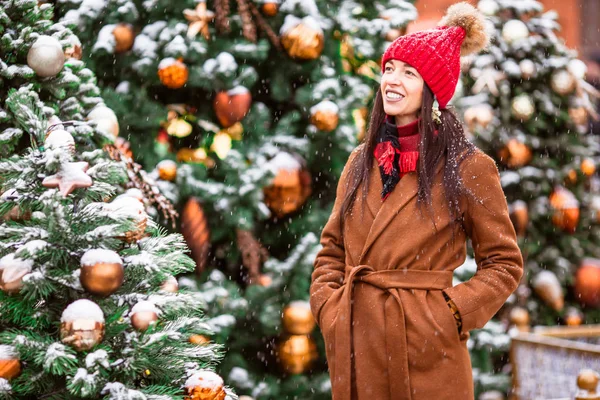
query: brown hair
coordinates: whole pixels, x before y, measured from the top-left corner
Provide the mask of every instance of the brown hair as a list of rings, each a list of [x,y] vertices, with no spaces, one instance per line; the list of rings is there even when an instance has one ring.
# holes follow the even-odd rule
[[[441,124],[437,125],[433,120],[432,115],[434,95],[430,88],[424,83],[422,104],[420,111],[419,131],[420,135],[418,168],[418,194],[417,199],[419,210],[424,203],[428,206],[433,221],[433,212],[431,190],[437,164],[445,157],[445,163],[443,171],[443,181],[444,191],[451,219],[457,223],[460,215],[460,197],[465,192],[459,172],[460,163],[475,151],[476,147],[466,139],[463,127],[454,112],[447,109],[441,110]],[[352,210],[358,190],[362,183],[363,202],[366,201],[366,195],[370,184],[369,179],[374,157],[373,152],[377,142],[377,137],[386,116],[384,111],[381,91],[378,87],[371,114],[364,145],[353,161],[353,165],[348,166],[349,170],[348,175],[349,188],[346,192],[341,208],[341,231],[343,236],[343,227],[346,214]],[[435,133],[437,128],[438,133],[436,138]]]

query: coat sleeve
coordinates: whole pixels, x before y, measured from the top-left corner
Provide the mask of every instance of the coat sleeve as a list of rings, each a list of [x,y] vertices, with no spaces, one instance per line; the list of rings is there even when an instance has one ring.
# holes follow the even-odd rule
[[[334,292],[342,286],[345,275],[345,250],[341,239],[340,210],[346,191],[348,173],[354,159],[364,145],[360,145],[351,153],[339,179],[333,208],[329,218],[323,229],[320,240],[322,247],[315,258],[314,267],[311,278],[310,293],[310,303],[312,312],[318,324],[321,325],[320,315],[321,309]]]
[[[485,154],[478,151],[461,164],[461,174],[465,187],[472,195],[466,195],[463,224],[467,234],[471,239],[478,271],[470,280],[444,290],[448,297],[453,300],[461,315],[463,325],[462,332],[481,328],[491,319],[517,287],[523,273],[523,261],[512,222],[510,220],[506,199],[500,183],[499,174],[494,160]]]

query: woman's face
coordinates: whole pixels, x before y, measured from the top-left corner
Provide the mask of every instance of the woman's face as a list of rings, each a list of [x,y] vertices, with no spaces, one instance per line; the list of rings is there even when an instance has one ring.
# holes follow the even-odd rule
[[[390,60],[385,63],[380,85],[382,93],[384,111],[387,115],[395,117],[396,124],[400,126],[405,125],[417,119],[422,103],[424,80],[415,68],[399,60]]]

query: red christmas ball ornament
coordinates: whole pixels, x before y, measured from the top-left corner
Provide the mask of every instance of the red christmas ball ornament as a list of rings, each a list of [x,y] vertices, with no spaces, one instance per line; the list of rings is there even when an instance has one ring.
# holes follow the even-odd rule
[[[577,271],[575,277],[575,296],[582,305],[590,307],[600,307],[600,260],[588,258],[582,261],[581,265]]]
[[[214,110],[219,121],[224,128],[227,128],[232,126],[243,119],[249,111],[251,106],[252,100],[251,94],[248,89],[242,86],[238,86],[228,91],[222,91],[216,94],[213,103]]]

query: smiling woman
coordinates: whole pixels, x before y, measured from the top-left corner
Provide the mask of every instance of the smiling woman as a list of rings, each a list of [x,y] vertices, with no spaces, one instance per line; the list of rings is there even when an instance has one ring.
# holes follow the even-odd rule
[[[516,288],[523,272],[523,262],[495,163],[466,139],[461,123],[447,105],[455,90],[460,71],[460,55],[478,51],[487,44],[483,16],[466,2],[452,6],[438,28],[399,37],[388,48],[382,58],[381,88],[377,92],[365,141],[351,154],[338,184],[334,208],[321,236],[322,250],[317,254],[310,290],[312,311],[323,333],[335,400],[449,400],[474,398],[470,356],[466,345],[470,330],[484,327]],[[470,280],[452,287],[452,272],[465,261],[467,238],[472,240],[479,271]]]

